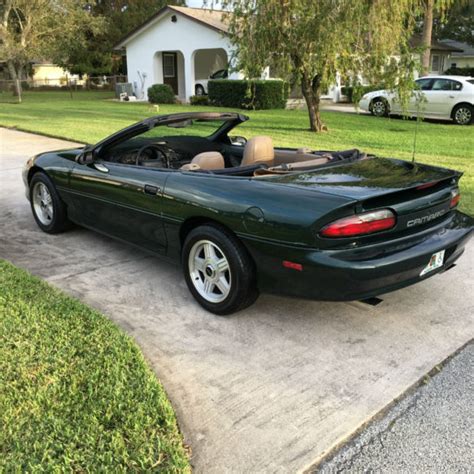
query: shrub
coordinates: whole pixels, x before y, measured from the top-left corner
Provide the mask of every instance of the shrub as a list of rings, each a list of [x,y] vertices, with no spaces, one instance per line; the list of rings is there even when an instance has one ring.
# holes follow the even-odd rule
[[[209,102],[215,105],[225,107],[249,109],[270,109],[285,108],[288,95],[288,83],[282,80],[210,80],[208,84],[209,92]]]
[[[148,88],[148,99],[150,103],[157,104],[171,104],[175,103],[175,95],[173,90],[170,85],[166,84],[155,84]]]
[[[201,96],[195,95],[190,97],[190,104],[193,105],[207,105],[209,104],[209,100],[207,96]]]
[[[474,67],[461,67],[463,68],[455,67],[451,67],[442,74],[449,75],[472,76],[474,76]]]

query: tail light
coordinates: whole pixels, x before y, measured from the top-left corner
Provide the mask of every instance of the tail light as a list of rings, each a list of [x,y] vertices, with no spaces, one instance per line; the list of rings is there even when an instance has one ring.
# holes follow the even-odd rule
[[[453,208],[457,206],[459,202],[461,197],[459,189],[456,189],[451,191],[451,195],[450,208]]]
[[[349,237],[365,235],[393,228],[396,223],[396,216],[391,210],[387,209],[379,210],[355,215],[337,220],[327,225],[320,231],[320,235],[324,237],[334,238],[341,237]]]

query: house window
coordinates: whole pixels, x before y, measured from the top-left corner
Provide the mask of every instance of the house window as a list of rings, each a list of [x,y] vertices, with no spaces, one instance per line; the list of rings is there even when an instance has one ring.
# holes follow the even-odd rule
[[[451,64],[451,68],[456,68],[457,67],[457,63],[453,62]]]
[[[431,62],[431,71],[434,72],[438,72],[440,69],[440,55],[435,54],[437,55],[432,55]]]

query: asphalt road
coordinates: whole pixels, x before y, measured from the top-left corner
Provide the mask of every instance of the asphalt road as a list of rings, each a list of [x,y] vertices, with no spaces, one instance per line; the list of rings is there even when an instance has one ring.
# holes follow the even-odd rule
[[[474,345],[472,342],[426,378],[423,383],[394,406],[380,419],[373,423],[340,451],[330,460],[320,466],[316,472],[323,474],[329,473],[372,472],[396,473],[403,472],[417,473],[422,472],[471,472],[474,465],[474,451],[473,447],[474,433]]]
[[[474,305],[473,284],[474,249],[472,243],[456,268],[409,288],[386,295],[382,304],[372,307],[359,303],[327,303],[295,300],[264,295],[249,309],[229,318],[220,318],[207,313],[196,304],[188,292],[179,269],[128,246],[80,228],[55,236],[43,234],[35,224],[25,197],[20,172],[27,157],[42,151],[67,147],[66,142],[0,128],[0,257],[28,270],[103,312],[135,339],[164,385],[177,413],[181,429],[193,452],[192,463],[197,473],[252,472],[296,472],[309,468],[439,363],[472,338]]]

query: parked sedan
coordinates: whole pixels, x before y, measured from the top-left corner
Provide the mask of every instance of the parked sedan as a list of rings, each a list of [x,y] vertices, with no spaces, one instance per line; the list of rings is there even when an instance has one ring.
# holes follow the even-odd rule
[[[445,120],[451,120],[460,125],[467,125],[473,123],[474,111],[474,78],[462,76],[427,76],[416,80],[417,91],[412,94],[406,113],[411,116],[419,115],[423,117]],[[395,115],[404,113],[402,109],[396,93],[388,90],[379,90],[365,94],[359,102],[359,107],[363,110],[368,111],[379,117],[391,114]]]
[[[197,79],[195,83],[195,94],[199,96],[206,95],[208,94],[208,86],[209,80],[216,79],[228,79],[228,69],[222,69],[215,72],[209,76],[209,79]]]
[[[458,211],[460,173],[452,170],[394,159],[378,158],[356,150],[328,152],[306,149],[275,148],[269,136],[235,137],[233,130],[249,118],[239,113],[183,113],[149,118],[117,133],[92,146],[44,153],[29,159],[22,175],[35,221],[45,233],[63,232],[72,222],[129,243],[181,265],[190,292],[205,309],[220,315],[230,314],[251,305],[261,291],[304,298],[336,301],[365,299],[407,286],[449,269],[461,255],[472,231],[472,219]]]

